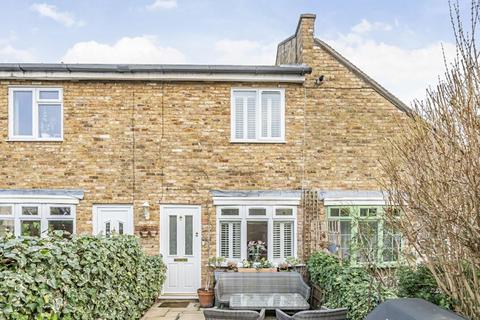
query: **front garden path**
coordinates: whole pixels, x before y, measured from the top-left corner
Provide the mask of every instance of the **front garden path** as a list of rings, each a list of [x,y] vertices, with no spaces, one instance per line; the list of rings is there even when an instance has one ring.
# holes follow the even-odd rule
[[[162,320],[204,320],[203,309],[199,307],[198,302],[190,302],[187,307],[180,308],[164,307],[161,306],[162,301],[155,303],[144,315],[141,320],[153,320],[157,319]],[[275,319],[275,316],[267,316],[266,319]]]

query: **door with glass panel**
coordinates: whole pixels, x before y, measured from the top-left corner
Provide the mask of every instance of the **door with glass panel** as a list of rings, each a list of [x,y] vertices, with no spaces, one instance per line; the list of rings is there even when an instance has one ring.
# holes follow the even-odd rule
[[[161,253],[167,266],[167,277],[164,289],[164,294],[196,294],[196,290],[200,287],[201,283],[200,264],[201,259],[200,214],[200,206],[180,206],[162,206],[160,212],[161,219],[160,223],[161,243],[160,242]]]
[[[94,234],[99,234],[108,236],[112,234],[133,234],[133,209],[131,205],[95,205],[93,209],[94,219]]]

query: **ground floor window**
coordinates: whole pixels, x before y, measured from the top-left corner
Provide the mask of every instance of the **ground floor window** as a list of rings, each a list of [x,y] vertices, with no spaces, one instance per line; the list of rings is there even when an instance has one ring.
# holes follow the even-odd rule
[[[296,256],[296,215],[297,208],[293,206],[217,206],[218,255],[224,257],[228,260],[235,260],[240,261],[245,259],[253,261],[264,258],[274,262],[279,262],[283,261],[287,258]]]
[[[384,216],[384,208],[380,206],[327,206],[329,239],[331,243],[330,251],[334,251],[343,257],[359,263],[390,263],[398,261],[402,243],[402,239],[400,233],[396,230],[394,226],[388,224]]]
[[[10,233],[16,236],[40,236],[45,234],[49,231],[62,230],[71,234],[75,233],[75,205],[68,204],[44,203],[0,203],[0,237],[4,236]]]

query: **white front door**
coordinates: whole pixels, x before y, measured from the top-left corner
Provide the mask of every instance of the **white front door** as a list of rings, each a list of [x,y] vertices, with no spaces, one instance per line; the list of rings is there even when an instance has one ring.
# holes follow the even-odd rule
[[[160,207],[160,231],[161,237],[160,242],[161,253],[167,266],[167,276],[164,291],[165,294],[196,294],[196,290],[200,287],[201,283],[201,231],[200,206],[165,205]]]
[[[93,205],[93,231],[95,235],[100,234],[105,235],[109,235],[113,233],[120,234],[133,234],[133,207],[130,205]]]

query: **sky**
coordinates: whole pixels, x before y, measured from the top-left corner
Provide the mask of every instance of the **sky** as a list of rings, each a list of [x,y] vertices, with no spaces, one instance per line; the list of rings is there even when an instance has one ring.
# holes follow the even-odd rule
[[[244,64],[274,65],[277,44],[294,33],[300,13],[313,13],[317,15],[315,29],[316,37],[325,41],[381,84],[409,105],[413,99],[424,99],[426,87],[438,83],[438,76],[444,73],[443,49],[448,59],[454,56],[455,50],[447,0],[252,0],[63,0],[0,0],[0,62],[128,63]],[[468,13],[469,0],[461,0],[461,7]]]

